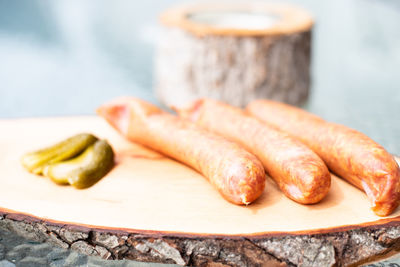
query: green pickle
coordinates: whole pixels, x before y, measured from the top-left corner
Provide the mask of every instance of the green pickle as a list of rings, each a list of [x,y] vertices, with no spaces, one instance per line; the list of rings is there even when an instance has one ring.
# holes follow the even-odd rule
[[[50,147],[26,154],[21,158],[21,162],[24,167],[30,172],[37,174],[42,174],[44,169],[47,165],[67,160],[79,154],[83,151],[89,146],[93,144],[98,140],[93,134],[82,133],[69,138]]]
[[[98,140],[93,144],[86,148],[86,150],[78,156],[69,160],[47,165],[43,170],[43,174],[48,177],[57,184],[69,184],[78,189],[90,187],[98,181],[110,171],[114,164],[114,153],[111,146],[104,140]]]

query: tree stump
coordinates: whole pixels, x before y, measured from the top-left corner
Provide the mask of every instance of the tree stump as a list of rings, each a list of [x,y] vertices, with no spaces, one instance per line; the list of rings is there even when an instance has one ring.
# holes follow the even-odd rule
[[[262,196],[249,206],[238,206],[225,201],[201,175],[181,164],[122,138],[105,122],[95,117],[71,117],[34,119],[0,120],[0,146],[2,150],[0,157],[0,227],[32,240],[52,243],[64,248],[68,248],[107,259],[127,259],[197,266],[350,266],[378,259],[397,252],[400,246],[400,210],[385,218],[377,217],[369,208],[369,202],[364,193],[333,174],[330,192],[324,200],[314,205],[302,205],[294,202],[285,197],[271,179],[267,177],[266,189]],[[93,186],[84,190],[77,190],[71,187],[56,185],[48,179],[28,173],[19,163],[20,156],[26,152],[54,143],[79,132],[90,132],[101,138],[107,139],[114,149],[116,156],[116,166],[109,174]]]
[[[310,82],[310,61],[312,18],[304,11],[295,7],[267,4],[255,5],[201,6],[184,6],[171,9],[162,14],[161,21],[165,29],[163,36],[158,43],[155,68],[156,84],[156,92],[160,100],[168,106],[178,106],[201,97],[209,97],[224,101],[235,106],[243,107],[249,102],[258,98],[268,98],[296,105],[303,103],[308,97]]]

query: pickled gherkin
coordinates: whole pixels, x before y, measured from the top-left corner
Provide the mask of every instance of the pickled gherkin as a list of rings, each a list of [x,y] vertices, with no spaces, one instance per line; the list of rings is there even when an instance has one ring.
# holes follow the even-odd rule
[[[63,185],[71,185],[76,188],[81,189],[92,186],[110,171],[114,164],[114,153],[112,147],[104,140],[100,140],[92,134],[83,133],[69,138],[50,147],[26,154],[21,159],[22,165],[29,171],[36,174],[47,176],[55,183]]]
[[[44,168],[43,174],[51,179],[56,183],[61,184],[69,184],[79,189],[90,187],[107,174],[114,164],[114,154],[110,145],[104,140],[99,140],[89,147],[80,155],[72,159],[65,161],[49,165]]]
[[[21,158],[21,162],[24,167],[30,172],[37,174],[42,174],[43,168],[47,165],[59,162],[65,160],[67,160],[79,154],[89,146],[96,142],[98,140],[93,134],[82,133],[69,138],[50,147],[26,154]]]

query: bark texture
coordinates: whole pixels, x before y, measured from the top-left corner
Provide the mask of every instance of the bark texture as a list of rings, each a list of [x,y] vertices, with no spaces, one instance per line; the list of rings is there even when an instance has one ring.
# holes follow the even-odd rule
[[[200,37],[176,28],[167,28],[158,45],[156,60],[156,91],[159,98],[166,105],[181,105],[200,97],[209,97],[224,101],[235,106],[243,107],[249,102],[258,98],[267,98],[285,102],[290,104],[299,105],[307,99],[310,85],[310,66],[311,30],[284,35],[258,36],[246,36],[242,37],[210,35]]]
[[[0,228],[9,230],[25,238],[41,242],[49,242],[64,248],[70,248],[88,255],[94,255],[106,259],[131,259],[140,261],[170,263],[194,266],[332,266],[349,266],[376,259],[400,247],[400,224],[367,227],[324,234],[302,235],[287,235],[256,237],[234,237],[192,236],[166,235],[154,233],[134,233],[116,230],[94,229],[73,225],[62,225],[51,223],[26,216],[2,213],[0,217]]]

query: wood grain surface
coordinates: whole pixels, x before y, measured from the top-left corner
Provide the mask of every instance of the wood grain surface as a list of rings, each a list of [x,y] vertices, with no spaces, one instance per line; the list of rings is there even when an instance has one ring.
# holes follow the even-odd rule
[[[237,206],[225,201],[201,175],[186,166],[140,146],[126,141],[122,138],[101,119],[94,117],[77,117],[73,118],[61,118],[4,120],[0,122],[2,152],[0,156],[0,207],[50,220],[110,228],[117,228],[206,235],[261,235],[278,233],[328,231],[338,228],[356,225],[378,224],[397,219],[400,214],[398,210],[386,219],[375,216],[369,208],[369,203],[364,193],[340,179],[332,175],[332,186],[328,195],[321,203],[314,205],[300,205],[286,198],[277,188],[270,178],[267,178],[266,190],[260,199],[248,206]],[[117,164],[109,174],[91,188],[84,190],[77,190],[71,187],[56,185],[47,178],[27,173],[20,164],[19,158],[26,152],[50,145],[78,132],[90,132],[109,141],[115,149]]]
[[[186,166],[152,151],[123,139],[99,117],[61,117],[34,119],[0,120],[0,226],[27,238],[43,242],[51,242],[62,247],[74,249],[89,255],[96,255],[109,259],[125,259],[201,266],[346,266],[375,260],[397,252],[400,247],[400,210],[385,218],[377,217],[369,208],[369,203],[364,193],[332,174],[332,187],[328,195],[321,203],[313,205],[300,205],[286,198],[268,176],[265,191],[261,198],[249,206],[238,206],[225,201],[201,175]],[[56,185],[47,178],[28,173],[20,164],[19,159],[24,153],[47,146],[79,132],[90,132],[109,141],[116,151],[116,165],[110,173],[91,188],[82,190]]]

